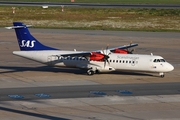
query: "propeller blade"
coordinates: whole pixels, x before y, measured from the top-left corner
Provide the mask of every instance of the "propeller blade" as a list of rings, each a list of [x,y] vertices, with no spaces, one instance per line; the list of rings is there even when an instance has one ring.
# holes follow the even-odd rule
[[[108,55],[104,55],[104,60],[103,58],[104,62],[104,69],[106,65],[106,63],[107,61],[110,66],[109,60],[108,62],[109,56]]]
[[[127,48],[128,55],[129,54],[133,54],[134,49],[130,50]],[[131,40],[130,43],[130,47],[132,43],[132,42]]]
[[[104,69],[106,65],[106,61],[104,61]]]
[[[107,56],[107,51],[109,47],[109,44],[107,44],[106,49],[106,54]]]
[[[102,52],[104,55],[104,48],[102,48]]]
[[[132,43],[132,41],[130,41],[130,46]]]
[[[109,67],[110,65],[110,63],[108,59],[107,60]]]

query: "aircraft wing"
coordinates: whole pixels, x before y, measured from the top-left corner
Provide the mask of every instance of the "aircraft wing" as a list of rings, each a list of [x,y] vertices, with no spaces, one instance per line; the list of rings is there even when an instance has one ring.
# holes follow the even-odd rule
[[[80,56],[86,57],[91,55],[91,52],[79,52],[77,53],[67,54],[55,55],[58,56],[66,57],[71,56],[72,57],[77,56],[82,57]]]
[[[55,55],[57,56],[68,57],[69,56],[73,57],[77,56],[82,57],[80,56],[84,57],[88,57],[94,54],[94,52],[101,54],[103,54],[102,51],[103,50],[96,50],[98,51],[93,51],[89,52],[91,51],[84,52],[80,52],[68,54]],[[107,49],[108,51],[113,52],[117,49],[126,49],[131,48],[139,45],[137,44],[128,44],[130,45],[118,46],[120,47],[111,48]]]
[[[131,44],[117,47],[113,48],[112,48],[107,49],[112,52],[117,49],[126,49],[131,48],[139,45],[136,43],[135,44]]]
[[[91,56],[94,52],[101,54],[102,54],[102,50],[96,50],[98,51],[86,52],[80,52],[68,54],[55,55],[57,56],[68,57],[68,56],[75,57],[75,56],[82,57],[87,57]],[[113,48],[111,48],[107,49],[107,50],[112,52],[117,49],[126,49],[137,46],[139,45],[135,43],[136,44],[131,44],[117,47]]]

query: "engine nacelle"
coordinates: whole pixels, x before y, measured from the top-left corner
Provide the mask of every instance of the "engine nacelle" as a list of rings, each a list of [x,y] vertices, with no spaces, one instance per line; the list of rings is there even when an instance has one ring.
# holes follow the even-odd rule
[[[99,53],[95,52],[92,52],[90,56],[90,60],[95,61],[102,61],[104,57],[104,54]]]
[[[115,49],[114,53],[127,54],[128,54],[128,51],[127,50],[119,49]]]

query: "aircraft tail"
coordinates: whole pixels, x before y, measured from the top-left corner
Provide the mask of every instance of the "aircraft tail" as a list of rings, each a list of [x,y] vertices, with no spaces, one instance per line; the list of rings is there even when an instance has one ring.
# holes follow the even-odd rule
[[[28,29],[29,25],[26,25],[21,22],[13,22],[13,25],[15,26],[11,27],[5,27],[8,29],[15,29],[16,34],[19,46],[21,51],[26,51],[41,50],[58,50],[58,49],[46,46],[40,43],[37,39],[32,36]]]

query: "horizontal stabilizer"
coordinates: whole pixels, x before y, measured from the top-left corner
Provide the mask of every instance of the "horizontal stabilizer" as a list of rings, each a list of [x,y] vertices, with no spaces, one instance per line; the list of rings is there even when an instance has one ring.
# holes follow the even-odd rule
[[[24,26],[17,26],[5,27],[7,29],[13,29],[22,28],[31,27],[33,25],[28,25]]]

